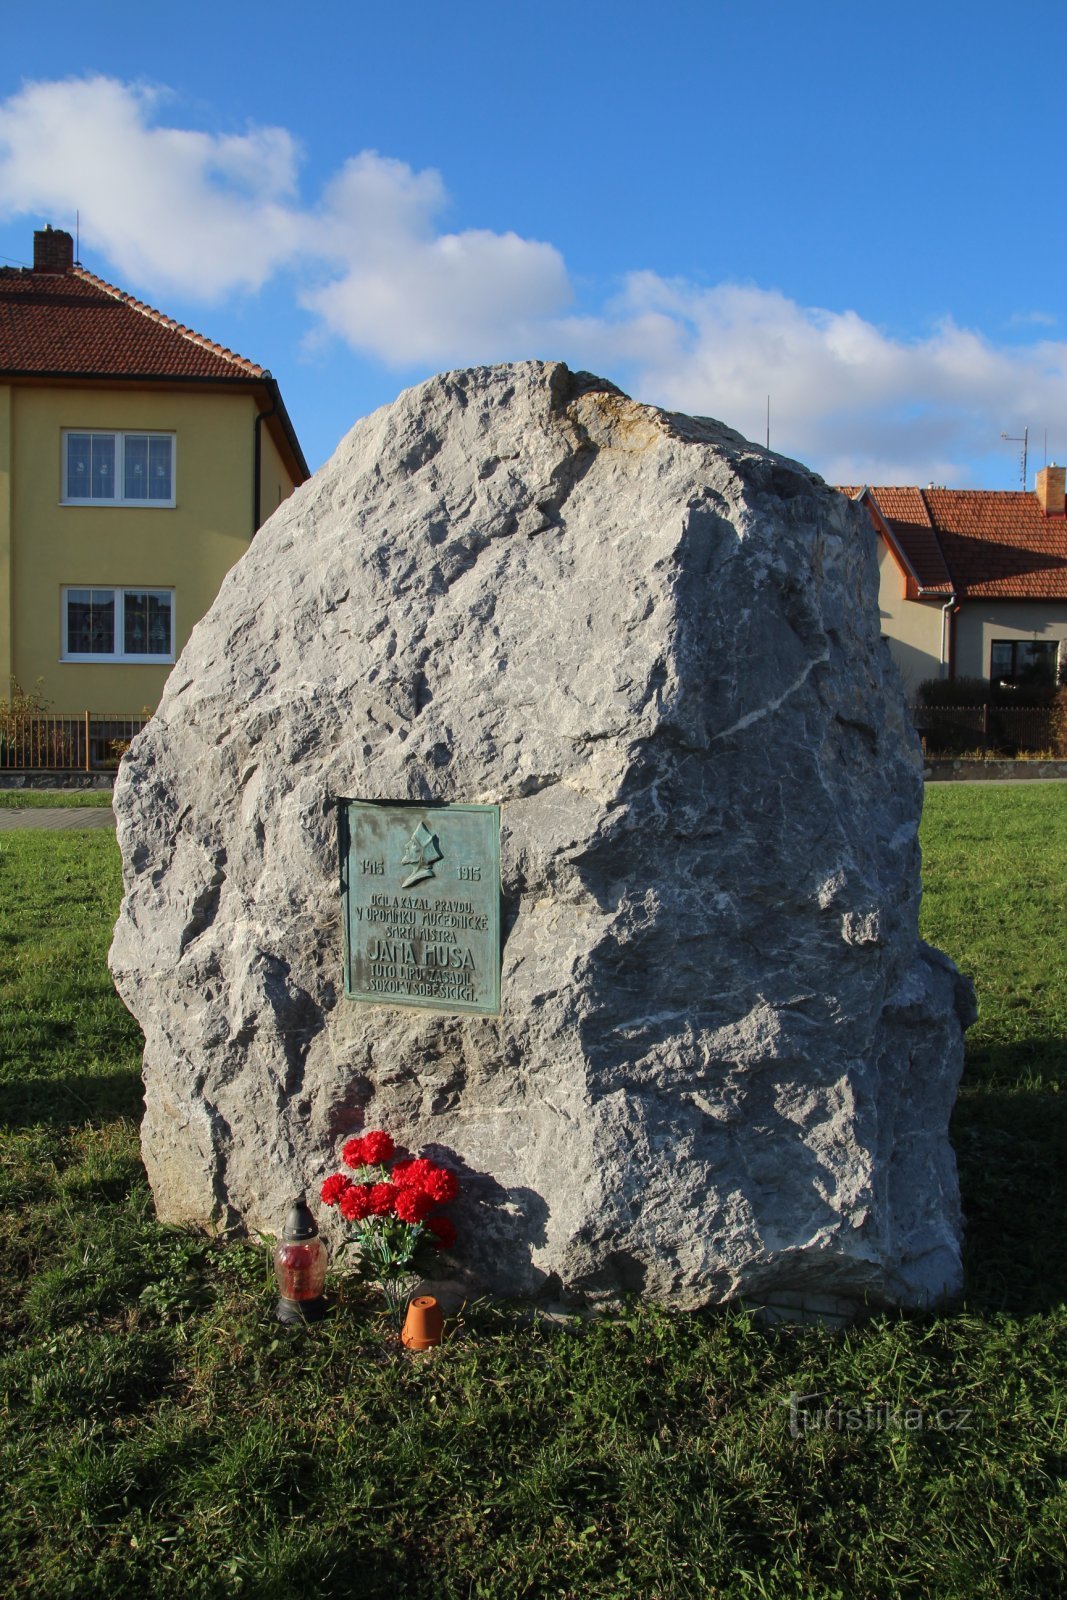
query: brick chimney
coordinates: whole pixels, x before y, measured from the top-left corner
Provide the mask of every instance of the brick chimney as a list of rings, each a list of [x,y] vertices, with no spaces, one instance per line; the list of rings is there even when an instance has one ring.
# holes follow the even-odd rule
[[[34,271],[45,273],[65,273],[73,270],[73,240],[69,232],[62,230],[55,230],[49,225],[42,231],[34,231]]]
[[[1063,516],[1065,512],[1065,487],[1067,487],[1067,468],[1053,463],[1036,473],[1035,494],[1044,516]]]

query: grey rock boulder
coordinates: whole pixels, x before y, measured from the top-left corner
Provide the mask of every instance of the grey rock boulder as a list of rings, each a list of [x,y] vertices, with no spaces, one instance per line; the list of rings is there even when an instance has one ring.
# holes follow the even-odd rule
[[[463,1180],[452,1274],[495,1292],[611,1298],[629,1290],[680,1308],[732,1298],[927,1306],[960,1288],[960,1206],[948,1128],[974,996],[948,959],[919,942],[921,763],[897,676],[879,634],[874,537],[864,514],[802,467],[759,448],[717,422],[662,413],[557,363],[532,363],[443,374],[357,424],[328,463],[259,533],[176,663],[158,711],[123,763],[114,795],[126,890],[110,956],[117,988],[145,1031],[143,1153],[160,1216],[179,1223],[277,1232],[292,1196],[336,1170],[342,1138],[374,1126],[454,1167]],[[501,806],[501,1012],[479,1017],[344,998],[337,803],[339,798],[492,803]]]

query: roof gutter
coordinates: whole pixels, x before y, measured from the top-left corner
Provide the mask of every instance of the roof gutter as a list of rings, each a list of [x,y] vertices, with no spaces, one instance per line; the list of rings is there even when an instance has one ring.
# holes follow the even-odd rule
[[[275,415],[280,423],[299,471],[303,474],[303,482],[310,478],[311,473],[299,443],[292,423],[283,400],[277,381],[267,372],[264,380],[271,396],[272,404],[264,416]]]
[[[957,592],[953,590],[949,598],[942,607],[941,648],[940,666],[942,677],[947,676],[949,680],[954,679],[954,633],[953,620],[959,609]]]

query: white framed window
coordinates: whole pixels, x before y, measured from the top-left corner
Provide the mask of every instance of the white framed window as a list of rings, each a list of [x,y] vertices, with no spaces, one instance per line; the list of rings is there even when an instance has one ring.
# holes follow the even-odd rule
[[[62,589],[62,660],[70,662],[169,662],[174,660],[174,590],[70,585]]]
[[[62,433],[62,503],[75,505],[175,507],[175,435],[167,433],[71,430]]]

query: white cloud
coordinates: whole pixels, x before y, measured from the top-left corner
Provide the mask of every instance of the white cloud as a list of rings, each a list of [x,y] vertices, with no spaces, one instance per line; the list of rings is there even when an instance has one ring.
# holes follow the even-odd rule
[[[29,84],[0,107],[0,216],[31,212],[69,220],[80,210],[83,240],[111,261],[123,284],[164,299],[168,291],[206,299],[260,287],[283,266],[293,265],[321,279],[300,290],[301,302],[350,345],[396,367],[524,356],[546,318],[566,309],[572,294],[562,257],[551,245],[485,230],[444,233],[436,225],[448,199],[440,176],[366,150],[346,163],[311,209],[298,196],[298,147],[286,129],[262,126],[239,136],[216,136],[155,123],[165,97],[160,90],[94,78]]]
[[[305,291],[300,298],[335,334],[393,366],[489,361],[529,354],[547,319],[568,306],[572,294],[563,258],[551,245],[485,230],[436,233],[435,220],[447,199],[437,172],[414,173],[405,164],[365,151],[347,164],[326,190],[314,237],[318,251],[343,268],[328,284]]]
[[[113,262],[128,284],[214,298],[237,289],[258,289],[293,252],[299,238],[299,218],[291,203],[296,188],[297,148],[292,136],[282,128],[258,128],[242,136],[220,136],[150,125],[162,97],[157,90],[96,78],[29,84],[0,107],[0,214],[36,213],[71,219],[80,211],[83,239]]]
[[[299,145],[284,128],[258,127],[234,136],[161,126],[164,92],[95,77],[29,85],[0,105],[0,216],[32,214],[63,224],[80,209],[84,241],[114,266],[117,281],[165,306],[169,293],[208,299],[259,288],[284,268],[294,273],[297,296],[323,334],[341,338],[356,352],[417,374],[442,366],[540,354],[604,372],[644,400],[715,416],[761,440],[771,395],[771,445],[815,465],[831,481],[967,483],[983,461],[1010,483],[1012,449],[999,435],[1046,428],[1055,451],[1067,444],[1067,342],[996,343],[949,320],[914,341],[894,338],[855,311],[805,307],[778,290],[727,283],[708,288],[639,271],[624,279],[620,294],[588,313],[571,313],[573,290],[563,257],[551,243],[481,229],[447,232],[441,225],[448,199],[442,177],[367,150],[347,161],[314,202],[299,192]]]
[[[855,312],[803,307],[779,292],[728,284],[707,289],[638,272],[600,318],[570,319],[559,331],[578,357],[611,370],[622,363],[637,394],[672,408],[711,414],[761,442],[765,434],[767,395],[771,400],[771,446],[812,463],[832,481],[964,483],[975,459],[1004,456],[1000,431],[1021,432],[1025,418],[1067,441],[1067,343],[999,347],[947,320],[926,337],[910,341],[894,339]]]
[[[1014,312],[1009,319],[1009,325],[1016,326],[1035,325],[1052,327],[1057,325],[1059,319],[1057,315],[1043,310],[1033,310],[1026,312]]]
[[[366,351],[392,366],[478,363],[527,356],[543,336],[543,320],[570,300],[569,285],[561,257],[551,246],[508,235],[471,230],[420,243],[408,242],[391,263],[379,257],[353,266],[343,277],[325,287],[305,292],[301,302],[357,350]]]
[[[433,218],[447,205],[447,195],[440,175],[431,169],[417,174],[403,162],[382,156],[377,151],[365,151],[348,160],[325,189],[316,246],[327,256],[343,259],[361,255],[386,254],[404,247],[405,243],[431,240],[433,233]]]

